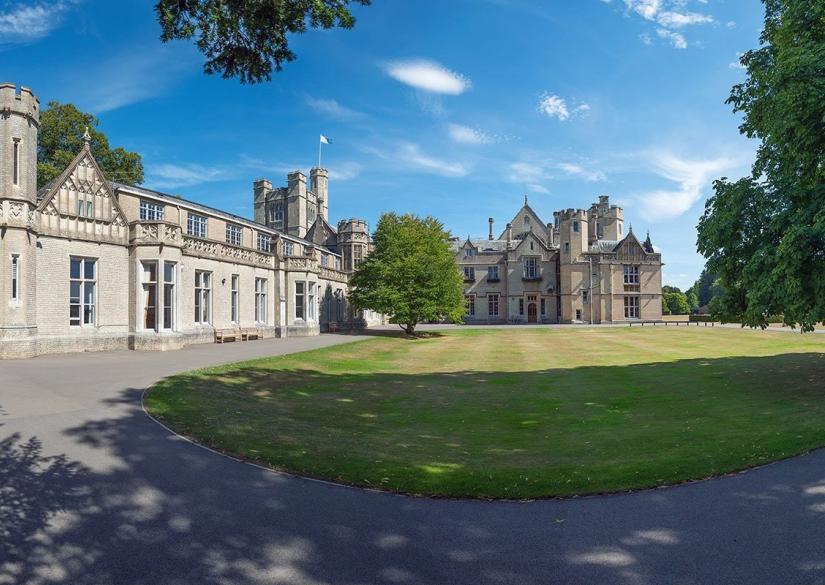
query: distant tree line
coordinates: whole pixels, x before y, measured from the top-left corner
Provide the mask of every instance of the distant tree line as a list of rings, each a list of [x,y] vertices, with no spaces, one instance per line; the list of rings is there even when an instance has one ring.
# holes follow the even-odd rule
[[[664,315],[685,315],[699,312],[712,314],[718,306],[725,293],[719,279],[705,268],[695,283],[683,292],[677,287],[667,285],[663,286],[662,309]]]

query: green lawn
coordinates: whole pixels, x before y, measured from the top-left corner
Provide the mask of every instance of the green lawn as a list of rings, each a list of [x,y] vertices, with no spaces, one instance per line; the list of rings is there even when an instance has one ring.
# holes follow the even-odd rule
[[[166,379],[155,386],[145,399],[148,410],[178,431],[218,449],[280,469],[341,482],[418,494],[502,498],[526,498],[604,492],[662,485],[739,470],[825,445],[825,336],[709,328],[641,328],[570,329],[459,329],[417,340],[387,336],[338,347],[196,371]]]

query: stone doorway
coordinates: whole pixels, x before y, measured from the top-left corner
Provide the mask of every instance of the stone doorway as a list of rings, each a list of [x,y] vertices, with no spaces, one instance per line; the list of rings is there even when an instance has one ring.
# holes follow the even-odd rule
[[[528,306],[528,323],[537,323],[537,303],[529,303]]]

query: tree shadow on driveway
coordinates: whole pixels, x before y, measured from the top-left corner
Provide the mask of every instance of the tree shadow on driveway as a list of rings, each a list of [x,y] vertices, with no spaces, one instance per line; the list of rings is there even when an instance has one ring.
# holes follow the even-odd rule
[[[825,579],[825,551],[821,546],[825,519],[825,453],[821,451],[730,478],[627,495],[531,503],[427,500],[328,485],[274,473],[217,455],[170,434],[143,414],[139,404],[140,389],[126,388],[110,402],[122,406],[113,414],[84,422],[65,431],[66,440],[109,455],[115,463],[104,469],[92,469],[66,457],[43,456],[37,437],[5,436],[0,446],[0,584],[144,585],[223,584],[455,584],[642,583],[818,583]]]

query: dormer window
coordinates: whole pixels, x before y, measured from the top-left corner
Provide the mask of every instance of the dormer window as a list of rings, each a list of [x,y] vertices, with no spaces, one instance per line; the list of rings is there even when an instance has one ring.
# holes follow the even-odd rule
[[[476,250],[473,248],[466,248],[464,252],[465,259],[466,258],[468,258],[476,256]]]

